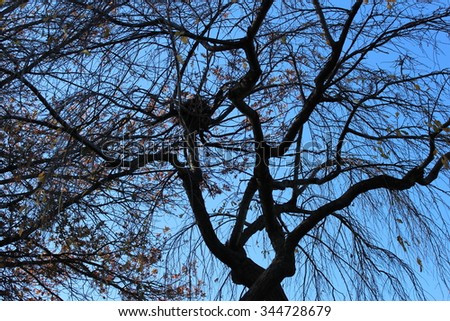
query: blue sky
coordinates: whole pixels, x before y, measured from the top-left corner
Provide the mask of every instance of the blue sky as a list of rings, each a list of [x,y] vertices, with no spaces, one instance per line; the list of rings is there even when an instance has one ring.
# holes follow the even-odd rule
[[[424,269],[418,275],[423,282],[427,299],[449,300],[449,290],[441,287],[436,274],[436,266],[429,254],[433,249],[423,248],[418,240],[424,239],[424,233],[415,239],[407,218],[403,217],[400,209],[392,205],[393,198],[385,194],[378,194],[373,201],[379,210],[376,216],[364,211],[366,207],[364,198],[360,198],[353,203],[359,211],[355,211],[349,214],[360,214],[364,223],[368,226],[367,231],[376,244],[388,247],[400,257],[408,262],[413,270]],[[216,293],[222,291],[221,299],[237,299],[243,288],[230,284],[228,270],[213,258],[208,258],[208,251],[202,244],[193,218],[183,201],[179,202],[172,213],[155,216],[152,223],[155,229],[152,233],[161,233],[169,238],[187,225],[186,233],[178,240],[183,247],[174,255],[168,257],[165,263],[176,271],[182,268],[185,259],[198,262],[196,276],[207,282],[203,285],[208,299],[217,299]],[[325,222],[327,229],[315,230],[305,244],[301,243],[306,253],[302,253],[300,247],[298,256],[299,260],[297,277],[285,280],[288,297],[299,299],[303,296],[308,298],[335,299],[356,299],[356,296],[344,295],[346,282],[351,281],[351,274],[346,274],[345,267],[338,271],[332,263],[322,262],[324,271],[329,274],[338,289],[332,293],[314,293],[316,287],[320,288],[323,279],[312,277],[310,265],[304,264],[307,253],[315,253],[324,260],[329,253],[313,242],[315,237],[323,236],[329,246],[336,249],[339,255],[340,245],[355,246],[348,234],[339,234],[340,226],[331,219]],[[251,164],[253,160],[249,158],[247,172],[240,173],[231,183],[235,189],[215,196],[208,195],[207,207],[217,228],[219,238],[224,242],[227,240],[232,222],[230,218],[235,212],[237,205],[235,196],[242,193],[251,171]],[[409,54],[418,57],[417,72],[426,72],[429,67],[450,68],[450,61],[448,54],[450,50],[449,37],[444,34],[434,40],[440,50],[436,55],[434,47],[425,41],[416,47],[406,42],[401,45],[409,50]],[[114,65],[109,72],[102,75],[101,88],[94,88],[100,92],[110,90],[115,93],[126,95],[119,87],[109,88],[109,85],[115,86],[114,81],[131,80],[130,85],[147,90],[153,80],[156,84],[154,90],[162,90],[162,85],[158,82],[159,70],[152,70],[142,78],[129,76],[124,66]],[[326,145],[333,130],[319,138],[313,124],[304,130],[304,139],[301,147],[305,152],[303,161],[306,167],[312,168],[326,159],[323,152],[318,160],[314,155]],[[264,267],[268,265],[274,254],[270,249],[270,243],[264,235],[258,235],[251,239],[247,248],[249,255]],[[390,69],[403,53],[396,47],[387,46],[384,50],[368,55],[365,62],[374,68]],[[150,60],[157,65],[164,66],[169,50],[157,52],[152,51],[157,46],[141,44],[141,52],[135,56],[123,55],[142,64],[137,70],[141,71],[150,65],[148,57],[157,55],[160,61]],[[289,94],[284,97],[276,96],[281,100],[278,105],[280,113],[285,112],[285,119],[291,118],[301,108],[301,104],[296,104],[295,94]],[[313,47],[309,48],[307,36],[303,39],[287,37],[280,39],[279,47],[293,45],[297,53],[316,54]],[[447,208],[438,206],[433,208],[432,198],[425,194],[426,198],[420,200],[421,194],[409,194],[412,199],[423,203],[421,209],[425,211],[430,210],[436,213],[440,210],[448,218]],[[326,186],[312,187],[310,196],[318,196],[316,202],[305,200],[306,208],[321,205],[324,201],[319,197],[327,194]],[[450,5],[448,1],[434,1],[415,8],[418,14],[434,10],[437,6]],[[277,178],[288,176],[294,169],[286,162],[273,169],[273,176]],[[397,119],[397,122],[409,125],[413,122],[405,113],[396,116],[396,111],[387,107],[386,113]],[[85,67],[95,69],[99,64],[95,51],[84,56]],[[379,1],[387,13],[400,14],[396,6],[415,2],[397,1],[392,9],[388,9],[386,1]],[[206,88],[213,93],[217,91],[219,82],[214,76],[207,80]],[[185,53],[193,41],[180,38],[177,44],[181,53]],[[248,221],[255,219],[260,213],[257,202],[253,202]],[[223,38],[243,36],[242,29],[234,28],[228,34],[223,34]],[[371,8],[373,1],[369,1],[362,9],[358,18],[364,17]],[[228,52],[214,61],[218,65],[228,63]],[[380,290],[387,300],[391,295],[380,279]],[[442,189],[448,191],[450,182],[443,178],[438,184]],[[290,192],[283,193],[276,191],[275,195],[278,200],[288,199]],[[354,1],[330,1],[330,5],[351,5]],[[246,131],[235,137],[251,140],[251,131]],[[198,79],[194,77],[183,89],[189,91]],[[341,192],[339,184],[344,186],[345,180],[335,182],[336,195]],[[285,220],[297,225],[301,218],[293,216]],[[192,67],[192,75],[204,67],[201,61],[198,66]],[[241,11],[237,10],[228,17],[238,19]],[[282,103],[291,104],[293,108],[282,110]],[[337,116],[345,117],[345,109],[336,111]],[[66,84],[55,84],[65,94]],[[127,211],[125,207],[116,209],[118,214]],[[372,153],[363,156],[372,157],[374,152],[367,145],[367,150]],[[230,177],[224,175],[219,177],[227,183]],[[241,73],[249,66],[242,62]],[[363,84],[351,84],[356,88],[363,88]],[[228,122],[231,126],[244,118]],[[151,212],[150,208],[143,206],[140,210]],[[277,1],[274,9],[282,11],[282,7],[275,8],[281,3]],[[323,46],[318,54],[327,54]],[[312,68],[303,66],[304,70],[314,70],[314,65]],[[114,197],[116,192],[112,191],[109,196]],[[426,83],[416,84],[425,88]],[[250,103],[259,103],[250,98]],[[199,49],[198,53],[204,53],[204,49]],[[309,280],[307,285],[303,283],[305,279]],[[289,63],[279,63],[284,67]],[[384,157],[379,157],[379,162],[383,161]],[[445,250],[448,244],[442,244]],[[363,140],[354,139],[356,143]],[[351,46],[347,42],[346,49]],[[280,137],[273,135],[275,140]],[[232,153],[226,156],[233,157]],[[438,217],[431,215],[433,219]]]

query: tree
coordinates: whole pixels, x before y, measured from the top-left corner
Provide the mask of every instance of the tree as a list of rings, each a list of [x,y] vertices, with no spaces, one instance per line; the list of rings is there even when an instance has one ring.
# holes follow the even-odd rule
[[[95,298],[96,293],[87,293],[86,282],[97,285],[100,294],[133,299],[223,297],[246,300],[427,298],[420,283],[420,272],[430,270],[441,278],[443,289],[448,289],[448,190],[449,97],[449,70],[440,55],[448,44],[450,8],[447,0],[430,4],[357,1],[345,4],[328,1],[140,1],[91,2],[68,0],[51,2],[20,1],[3,3],[1,47],[1,155],[0,268],[3,284],[0,293],[5,299],[54,297]]]

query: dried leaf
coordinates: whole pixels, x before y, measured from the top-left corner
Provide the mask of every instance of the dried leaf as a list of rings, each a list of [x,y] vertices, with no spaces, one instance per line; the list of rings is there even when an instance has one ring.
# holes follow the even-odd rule
[[[450,167],[449,165],[449,161],[447,157],[443,156],[441,160],[442,163],[444,168],[447,169]]]
[[[418,271],[422,272],[423,270],[423,263],[421,259],[419,258],[417,258],[417,262],[419,266],[420,270]]]
[[[44,182],[45,178],[45,173],[43,172],[41,172],[38,176],[37,178],[40,183]]]
[[[189,42],[189,38],[186,36],[181,36],[180,40],[181,38],[181,40],[184,44],[188,44]]]
[[[397,235],[397,240],[398,242],[406,253],[407,251],[404,239],[399,235],[398,237]]]

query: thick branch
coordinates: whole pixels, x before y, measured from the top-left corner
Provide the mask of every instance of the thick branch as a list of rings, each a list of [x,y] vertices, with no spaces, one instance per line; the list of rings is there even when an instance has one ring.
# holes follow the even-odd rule
[[[237,213],[236,222],[231,234],[229,241],[229,246],[233,249],[239,249],[243,245],[241,242],[241,237],[249,208],[252,199],[257,190],[256,180],[253,176],[251,180],[250,180],[244,193]]]
[[[327,61],[322,69],[314,80],[316,87],[310,95],[305,103],[303,108],[299,114],[295,117],[294,121],[288,130],[284,138],[282,143],[271,151],[271,155],[276,157],[281,156],[288,150],[294,140],[302,125],[305,124],[316,107],[321,101],[326,90],[325,83],[331,81],[335,69],[343,49],[344,44],[353,21],[363,1],[357,1],[353,6],[350,12],[337,43],[332,46],[332,51]]]
[[[423,177],[424,174],[423,169],[417,167],[408,172],[402,179],[387,175],[380,175],[359,182],[352,186],[340,197],[324,205],[316,210],[289,234],[286,242],[287,246],[293,250],[300,240],[322,220],[332,213],[343,209],[347,207],[360,195],[372,190],[383,188],[391,190],[403,190],[411,188],[417,183],[424,185],[429,184],[436,178],[439,171],[442,167],[444,157],[450,157],[450,153],[446,153],[438,162],[427,177]]]
[[[178,174],[181,179],[191,207],[196,220],[196,223],[199,229],[203,239],[206,245],[213,255],[226,265],[233,269],[240,265],[244,257],[226,246],[218,239],[210,219],[210,216],[206,208],[204,199],[199,185],[199,181],[195,178],[189,170],[183,169],[178,169]]]

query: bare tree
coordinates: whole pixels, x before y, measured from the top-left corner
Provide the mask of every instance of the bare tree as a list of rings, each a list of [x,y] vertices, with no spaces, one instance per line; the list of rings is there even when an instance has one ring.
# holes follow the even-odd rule
[[[1,148],[0,259],[1,295],[5,298],[94,298],[98,295],[136,299],[200,297],[252,300],[317,299],[427,299],[419,278],[423,269],[440,277],[443,291],[448,290],[448,208],[449,78],[449,70],[441,54],[448,46],[450,7],[448,1],[405,3],[357,1],[347,5],[333,1],[186,1],[108,1],[97,3],[71,0],[54,2],[18,1],[2,5],[1,65]]]

